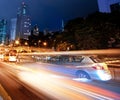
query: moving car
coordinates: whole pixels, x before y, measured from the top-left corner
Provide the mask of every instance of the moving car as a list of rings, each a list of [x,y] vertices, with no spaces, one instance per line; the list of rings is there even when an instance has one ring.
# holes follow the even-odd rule
[[[5,53],[3,58],[3,62],[4,61],[16,62],[17,60],[17,51],[15,50],[10,50],[10,51]]]
[[[79,65],[75,65],[75,69],[76,68],[79,70],[76,72],[76,76],[79,78],[85,78],[89,79],[102,80],[104,81],[109,80],[112,78],[109,70],[107,66],[107,64],[104,64],[106,63],[100,61],[98,58],[91,56],[85,56],[83,57],[82,58],[82,59]]]
[[[63,55],[59,56],[52,56],[48,58],[50,59],[47,59],[47,63],[51,63],[52,65],[51,64],[48,68],[55,71],[66,74],[72,75],[78,78],[84,79],[99,80],[106,81],[111,79],[112,78],[109,70],[107,66],[107,64],[106,64],[99,59],[95,56],[68,56]],[[57,67],[55,66],[54,68],[54,65],[57,65]],[[42,59],[41,61],[43,61]]]
[[[9,61],[16,62],[17,60],[17,51],[15,50],[10,50],[9,53]]]

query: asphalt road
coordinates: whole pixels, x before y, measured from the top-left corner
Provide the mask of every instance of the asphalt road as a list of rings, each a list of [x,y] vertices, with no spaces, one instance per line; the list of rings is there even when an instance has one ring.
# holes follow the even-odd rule
[[[18,79],[8,72],[10,71],[9,67],[7,70],[7,67],[4,65],[0,63],[0,83],[5,90],[8,94],[12,100],[51,100],[51,98],[46,96],[44,95],[46,94],[39,93],[27,86],[24,85],[26,84],[24,84]],[[7,98],[6,96],[5,98]]]
[[[71,80],[71,78],[67,76],[56,73],[46,70],[43,68],[44,64],[29,63],[27,64],[18,65],[14,64],[8,64],[5,66],[1,64],[0,70],[0,82],[11,97],[12,99],[13,100],[54,100],[58,99],[59,100],[119,100],[120,95],[119,92],[120,91],[115,91],[116,89],[120,90],[119,85],[115,86],[112,86],[112,84],[105,83],[99,82],[90,82],[86,83],[73,80]],[[33,93],[33,91],[37,91],[37,94],[38,93],[42,92],[43,94],[42,98],[38,97],[41,95],[36,94],[35,96],[36,92]],[[23,85],[23,83],[27,84],[32,89],[25,88],[27,87]],[[42,68],[39,67],[42,66]]]

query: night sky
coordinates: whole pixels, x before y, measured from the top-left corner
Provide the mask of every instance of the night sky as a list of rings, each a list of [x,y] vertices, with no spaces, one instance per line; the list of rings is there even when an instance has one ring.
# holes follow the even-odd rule
[[[17,10],[19,6],[20,8],[21,3],[24,2],[27,4],[28,8],[28,13],[30,14],[32,21],[32,26],[36,24],[38,25],[41,31],[45,29],[51,30],[53,31],[58,30],[62,27],[61,26],[62,19],[66,22],[71,19],[78,17],[83,17],[98,10],[97,5],[97,0],[0,0],[0,19],[7,19],[9,24],[9,22],[11,18],[15,18],[17,15]]]

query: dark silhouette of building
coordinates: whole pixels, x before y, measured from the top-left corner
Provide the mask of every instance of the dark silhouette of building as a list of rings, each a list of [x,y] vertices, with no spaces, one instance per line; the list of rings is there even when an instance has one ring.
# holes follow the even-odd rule
[[[26,4],[24,2],[20,5],[22,6],[18,9],[17,17],[17,21],[16,32],[16,39],[26,39],[26,41],[31,34],[31,21],[30,17],[28,13],[28,9]]]
[[[111,11],[112,12],[120,12],[120,2],[118,3],[117,3],[110,5]]]
[[[119,11],[120,7],[120,0],[97,0],[98,2],[98,7],[100,12],[106,13],[110,13],[114,11]]]

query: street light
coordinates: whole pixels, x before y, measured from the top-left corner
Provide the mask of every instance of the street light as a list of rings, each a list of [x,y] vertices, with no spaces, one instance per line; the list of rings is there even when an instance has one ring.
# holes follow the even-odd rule
[[[15,42],[16,45],[19,45],[20,43],[19,39],[18,41],[17,39]]]
[[[25,46],[29,45],[28,44],[28,42],[25,42]]]
[[[47,45],[47,42],[43,42],[43,44],[46,48]]]

